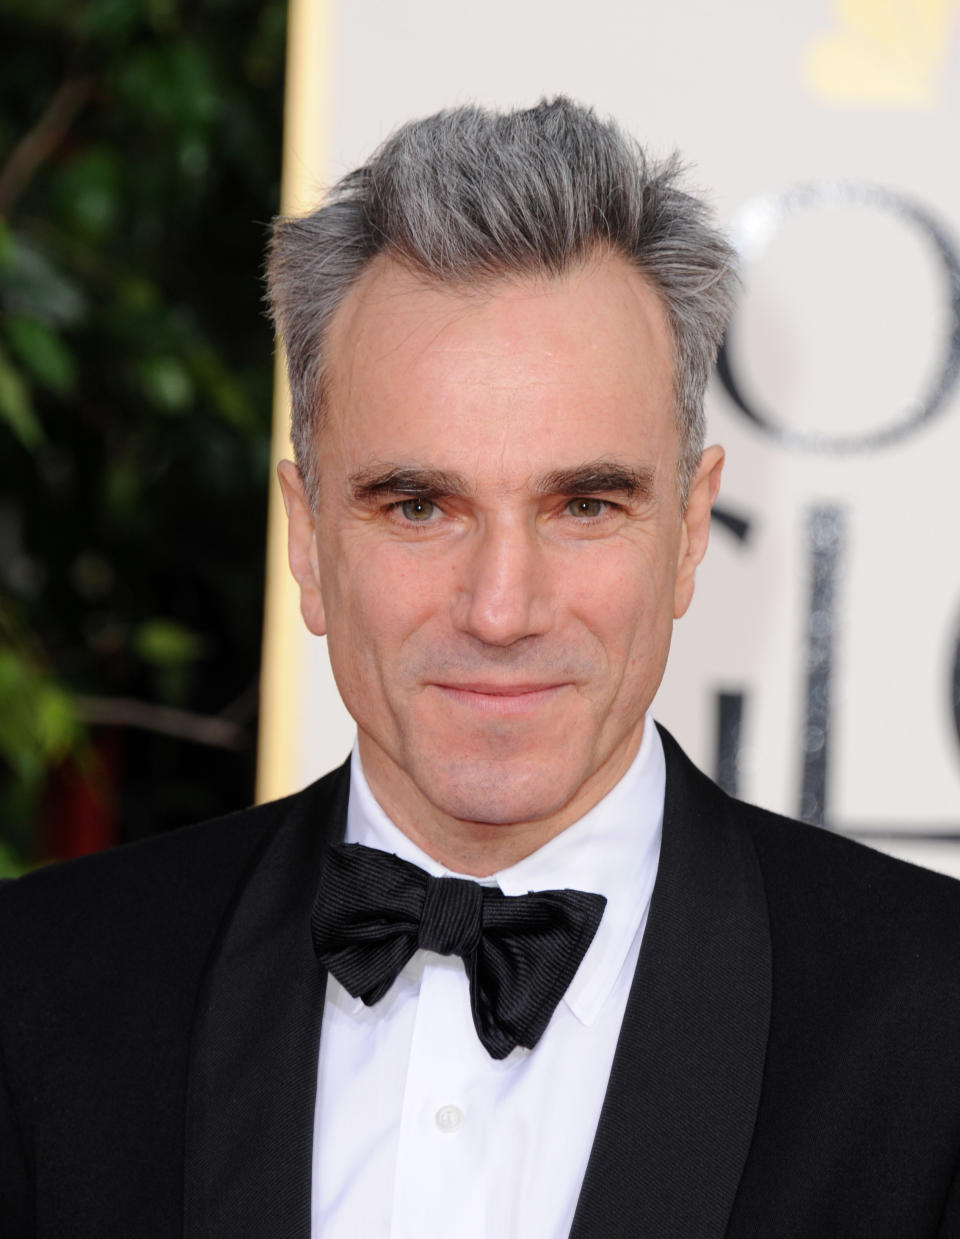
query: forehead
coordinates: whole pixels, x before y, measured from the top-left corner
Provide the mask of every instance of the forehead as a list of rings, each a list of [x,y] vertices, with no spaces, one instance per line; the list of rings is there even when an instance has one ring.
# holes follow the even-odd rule
[[[502,279],[466,289],[425,282],[391,259],[378,258],[349,292],[334,317],[327,340],[328,402],[325,433],[350,452],[434,458],[440,452],[459,457],[462,467],[484,470],[494,458],[536,468],[563,467],[594,457],[675,456],[673,339],[661,298],[644,276],[620,257],[595,259],[559,278]]]

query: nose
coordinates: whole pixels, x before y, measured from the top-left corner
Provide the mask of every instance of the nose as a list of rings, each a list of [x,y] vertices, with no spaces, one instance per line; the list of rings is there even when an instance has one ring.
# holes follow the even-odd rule
[[[551,627],[553,610],[546,551],[539,541],[536,529],[521,518],[491,521],[474,532],[469,553],[461,565],[461,577],[457,593],[455,623],[462,630],[491,646],[509,646],[526,637],[544,634]]]

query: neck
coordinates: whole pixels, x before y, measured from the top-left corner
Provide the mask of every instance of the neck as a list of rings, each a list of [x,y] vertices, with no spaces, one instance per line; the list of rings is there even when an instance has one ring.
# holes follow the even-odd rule
[[[629,737],[576,791],[564,805],[542,817],[507,823],[466,820],[446,813],[429,800],[406,772],[385,757],[381,750],[365,745],[361,734],[359,747],[364,774],[373,796],[394,825],[418,847],[446,869],[475,877],[485,877],[507,868],[528,857],[590,811],[623,777],[638,751],[642,734],[642,723],[636,734]]]

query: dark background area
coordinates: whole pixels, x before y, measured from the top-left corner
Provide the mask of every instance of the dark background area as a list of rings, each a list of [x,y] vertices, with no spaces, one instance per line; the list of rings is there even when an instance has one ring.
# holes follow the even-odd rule
[[[145,835],[250,803],[253,791],[273,350],[260,279],[267,223],[279,206],[285,5],[262,0],[1,0],[0,5],[0,873]]]

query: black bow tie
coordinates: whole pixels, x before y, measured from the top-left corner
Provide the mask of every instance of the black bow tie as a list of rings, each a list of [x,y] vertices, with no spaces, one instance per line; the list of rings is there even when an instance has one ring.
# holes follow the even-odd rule
[[[416,866],[393,855],[357,844],[338,844],[329,848],[310,920],[314,947],[319,960],[353,997],[360,997],[368,1007],[381,999],[418,948],[462,957],[468,974],[473,1018],[480,1041],[495,1060],[505,1058],[517,1044],[531,1049],[541,1037],[556,1006],[570,984],[600,922],[606,900],[604,896],[572,890],[538,892],[507,897],[497,888],[458,878],[434,878]]]

